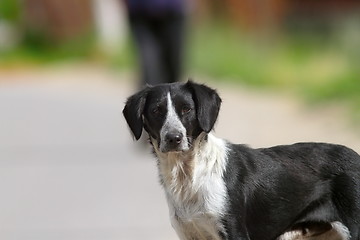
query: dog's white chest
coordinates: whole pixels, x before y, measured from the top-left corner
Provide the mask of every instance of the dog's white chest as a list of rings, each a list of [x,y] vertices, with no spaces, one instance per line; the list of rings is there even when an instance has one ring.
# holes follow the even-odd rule
[[[224,232],[223,226],[220,220],[226,210],[227,194],[227,190],[223,178],[223,174],[226,163],[226,147],[224,142],[209,135],[208,140],[204,146],[198,143],[194,147],[201,147],[201,150],[195,150],[195,152],[201,152],[201,154],[193,156],[193,161],[187,162],[177,156],[173,159],[169,155],[160,165],[160,171],[169,206],[172,224],[181,239],[207,239],[214,240],[221,239],[218,232]]]
[[[171,220],[173,226],[177,232],[181,239],[193,239],[220,240],[219,232],[221,232],[224,230],[222,225],[220,221],[220,216],[218,212],[214,212],[213,209],[216,207],[211,205],[217,203],[211,203],[204,201],[204,196],[199,196],[185,203],[179,203],[174,201],[174,199],[168,199],[169,203],[170,214]]]

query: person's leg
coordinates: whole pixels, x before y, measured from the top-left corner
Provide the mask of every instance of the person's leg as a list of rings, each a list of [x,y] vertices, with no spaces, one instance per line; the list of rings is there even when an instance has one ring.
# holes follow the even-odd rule
[[[185,16],[181,14],[177,15],[170,15],[166,17],[162,23],[161,40],[161,54],[162,64],[166,81],[167,82],[175,82],[180,80],[181,75],[184,51],[185,31]]]
[[[160,53],[160,49],[157,38],[154,34],[152,21],[150,18],[143,16],[130,16],[130,23],[131,29],[134,39],[138,54],[141,74],[141,85],[149,84],[154,85],[161,83],[163,78],[161,68]]]

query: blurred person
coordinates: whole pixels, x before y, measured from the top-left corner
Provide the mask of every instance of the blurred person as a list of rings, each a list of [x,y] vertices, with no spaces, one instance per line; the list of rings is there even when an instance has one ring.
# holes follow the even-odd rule
[[[186,10],[186,0],[124,0],[128,13],[130,29],[134,39],[141,71],[141,85],[149,84],[154,85],[165,83],[170,83],[178,81],[181,74],[183,55],[185,26]]]

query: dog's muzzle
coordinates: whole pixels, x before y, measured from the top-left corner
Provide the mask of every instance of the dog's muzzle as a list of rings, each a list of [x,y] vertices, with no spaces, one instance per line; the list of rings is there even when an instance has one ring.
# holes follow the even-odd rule
[[[173,131],[165,134],[164,138],[161,140],[160,145],[160,151],[165,153],[168,152],[177,152],[186,151],[189,149],[187,139],[188,138],[184,137],[183,133],[177,131]]]
[[[182,133],[174,132],[166,134],[165,138],[165,142],[167,147],[169,151],[177,150],[181,143],[183,138]]]

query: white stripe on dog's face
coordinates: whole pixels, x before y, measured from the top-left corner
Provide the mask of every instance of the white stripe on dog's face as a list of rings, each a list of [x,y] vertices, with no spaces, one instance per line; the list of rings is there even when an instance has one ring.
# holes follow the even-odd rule
[[[167,97],[167,112],[165,120],[163,125],[160,131],[160,151],[162,152],[175,151],[185,151],[189,150],[189,146],[187,138],[187,134],[186,129],[179,118],[178,114],[177,114],[171,98],[170,92],[168,92]],[[182,135],[182,139],[180,143],[177,147],[176,149],[170,149],[169,145],[166,141],[166,137],[168,133],[172,133],[176,132],[181,134]]]

